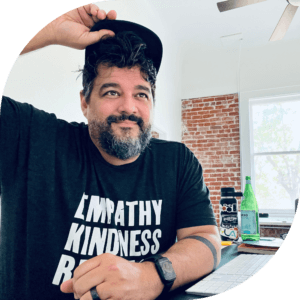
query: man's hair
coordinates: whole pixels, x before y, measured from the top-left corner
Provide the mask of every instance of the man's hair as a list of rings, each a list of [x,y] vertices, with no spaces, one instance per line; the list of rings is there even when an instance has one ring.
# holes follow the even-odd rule
[[[120,32],[113,36],[105,35],[97,44],[93,45],[93,51],[87,56],[84,67],[82,71],[83,79],[83,93],[87,103],[89,102],[91,93],[94,85],[94,81],[98,74],[99,66],[125,68],[130,68],[138,66],[144,79],[150,83],[153,99],[155,99],[156,78],[157,74],[156,68],[154,66],[152,60],[147,57],[145,53],[146,45],[141,38],[132,32]]]

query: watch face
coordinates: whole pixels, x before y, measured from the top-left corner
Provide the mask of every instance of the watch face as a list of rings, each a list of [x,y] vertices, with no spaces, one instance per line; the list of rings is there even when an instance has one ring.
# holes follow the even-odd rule
[[[159,263],[165,279],[167,281],[174,281],[176,279],[176,275],[173,269],[172,264],[167,258],[166,258],[159,260]]]
[[[163,271],[168,273],[172,273],[173,271],[173,270],[172,266],[170,262],[163,262],[162,267]]]

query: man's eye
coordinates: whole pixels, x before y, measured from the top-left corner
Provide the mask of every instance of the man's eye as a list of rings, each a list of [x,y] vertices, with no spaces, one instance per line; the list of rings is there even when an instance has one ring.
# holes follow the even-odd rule
[[[104,96],[108,96],[106,95],[111,96],[115,96],[119,94],[115,91],[109,91],[105,93]]]
[[[140,93],[139,92],[138,97],[143,98],[144,98],[148,99],[148,95],[144,93]]]

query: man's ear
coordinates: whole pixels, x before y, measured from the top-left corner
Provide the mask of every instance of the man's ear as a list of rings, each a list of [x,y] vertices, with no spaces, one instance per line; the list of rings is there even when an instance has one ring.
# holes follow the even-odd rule
[[[87,115],[88,105],[86,101],[86,99],[83,93],[83,90],[81,90],[80,93],[81,105],[81,109],[83,113],[83,114],[87,119]]]

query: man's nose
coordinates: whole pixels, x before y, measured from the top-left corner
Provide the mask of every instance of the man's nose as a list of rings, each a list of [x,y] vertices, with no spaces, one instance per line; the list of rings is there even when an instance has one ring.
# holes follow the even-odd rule
[[[125,113],[129,115],[137,113],[136,100],[132,95],[124,95],[124,96],[120,98],[120,104],[119,102],[118,112],[121,113]]]

